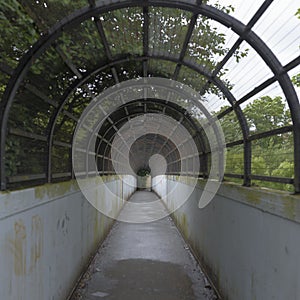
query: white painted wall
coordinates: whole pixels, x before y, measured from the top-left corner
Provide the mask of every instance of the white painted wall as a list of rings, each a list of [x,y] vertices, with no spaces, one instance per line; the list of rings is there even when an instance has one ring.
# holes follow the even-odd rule
[[[217,195],[211,203],[203,209],[199,209],[197,205],[204,185],[200,183],[195,191],[188,200],[174,215],[179,228],[188,241],[204,267],[219,290],[224,299],[237,300],[300,300],[300,197],[280,192],[247,188],[231,184],[223,184]],[[177,193],[167,197],[166,204],[171,207],[183,197],[185,184],[176,182],[174,178],[170,177],[165,187],[160,187],[162,194],[166,194],[165,189],[170,190],[177,184],[181,184],[183,193]]]
[[[100,243],[104,238],[113,222],[113,220],[101,214],[84,198],[75,181],[51,184],[28,189],[0,194],[0,298],[4,300],[66,300],[76,282]],[[134,178],[128,178],[124,183],[116,178],[108,177],[105,183],[113,193],[108,192],[103,183],[98,184],[96,189],[104,207],[110,205],[114,194],[125,199],[134,192],[136,183]],[[116,216],[119,212],[121,205],[112,208]]]

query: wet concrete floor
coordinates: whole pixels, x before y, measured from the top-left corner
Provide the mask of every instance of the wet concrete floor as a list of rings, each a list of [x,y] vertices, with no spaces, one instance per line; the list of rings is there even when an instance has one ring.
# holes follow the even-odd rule
[[[95,258],[79,284],[71,300],[83,299],[88,300],[102,299],[121,300],[171,300],[218,299],[188,248],[170,217],[166,217],[157,221],[140,224],[116,222],[108,236],[100,248]],[[159,200],[154,193],[143,191],[138,191],[131,197],[130,201],[135,203]],[[158,201],[161,210],[165,210],[162,203]],[[126,205],[121,214],[127,214]]]

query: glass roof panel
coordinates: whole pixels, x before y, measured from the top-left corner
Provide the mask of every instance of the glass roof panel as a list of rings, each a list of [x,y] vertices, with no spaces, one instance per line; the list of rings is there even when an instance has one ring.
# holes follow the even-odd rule
[[[242,23],[247,24],[254,15],[256,12],[264,2],[264,0],[253,0],[249,1],[239,0],[208,0],[208,4],[216,7],[220,9],[224,7],[227,8],[227,12],[232,16],[236,18],[242,22]],[[230,8],[232,6],[233,10]]]
[[[200,65],[204,65],[208,70],[212,71],[219,61],[223,58],[238,39],[238,35],[233,32],[232,30],[213,20],[204,17],[199,15],[189,43],[185,59],[194,61]]]
[[[288,73],[292,81],[298,97],[298,98],[300,102],[300,65],[299,65],[290,71]]]
[[[224,98],[224,95],[222,98],[222,92],[216,87],[213,88],[216,90],[218,90],[218,93],[214,93],[211,91],[206,92],[206,93],[201,97],[207,110],[211,113],[214,114],[220,112],[221,108],[225,106],[231,106],[228,101]]]
[[[278,128],[292,124],[289,108],[284,94],[278,82],[276,82],[245,102],[241,104],[242,108],[249,125],[250,130],[250,134],[254,134],[263,132]]]
[[[256,24],[253,29],[258,36],[263,39],[266,44],[271,48],[273,52],[281,62],[284,65],[300,55],[300,48],[299,50],[300,42],[300,14],[297,16],[295,15],[300,7],[300,2],[293,0],[288,0],[284,1],[274,1],[266,12]]]
[[[226,63],[221,71],[222,75],[222,79],[228,82],[232,87],[231,91],[237,100],[239,99],[250,91],[256,86],[262,83],[269,78],[273,76],[271,69],[267,66],[263,60],[256,52],[247,42],[243,42],[240,47],[240,51],[244,53],[243,57],[231,57],[227,63]]]

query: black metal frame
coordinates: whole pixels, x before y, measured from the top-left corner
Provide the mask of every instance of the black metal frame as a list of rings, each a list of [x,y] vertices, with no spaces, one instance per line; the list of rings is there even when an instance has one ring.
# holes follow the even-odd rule
[[[142,102],[152,104],[158,103],[163,106],[174,111],[180,115],[182,119],[186,120],[196,132],[194,139],[196,136],[200,136],[199,144],[196,142],[200,154],[205,155],[209,152],[209,149],[205,149],[205,148],[202,142],[203,138],[204,138],[203,133],[203,129],[198,127],[189,115],[182,108],[176,107],[173,103],[169,103],[162,101],[148,99],[150,100],[139,100],[130,102],[119,109],[122,110],[125,106],[129,107],[133,105],[138,102]],[[101,139],[99,143],[95,152],[98,154],[100,153],[100,148],[102,141],[106,144],[104,151],[101,155],[104,157],[108,158],[112,141],[116,134],[118,129],[122,126],[124,120],[127,119],[127,120],[142,114],[144,112],[136,112],[130,114],[127,116],[114,121],[109,122],[112,124],[108,128],[104,133],[100,133]],[[113,126],[116,127],[114,134],[107,139],[106,137]],[[157,111],[147,110],[144,113],[158,113]],[[163,112],[159,112],[165,114],[167,113]],[[97,157],[96,159],[96,166],[97,164]],[[107,119],[112,117],[108,116]],[[93,134],[90,136],[93,136],[94,132]]]
[[[234,110],[240,123],[243,134],[244,154],[244,185],[250,186],[252,176],[251,171],[251,140],[292,130],[294,138],[294,164],[295,176],[293,182],[296,194],[300,191],[300,107],[296,93],[287,72],[300,63],[300,56],[284,67],[266,45],[251,29],[273,1],[265,0],[261,7],[246,26],[231,16],[215,8],[198,1],[192,2],[188,0],[175,1],[171,0],[149,0],[145,1],[133,0],[98,2],[89,0],[90,6],[80,9],[56,24],[49,30],[47,35],[42,36],[39,41],[28,50],[12,74],[12,70],[1,64],[1,70],[8,74],[12,75],[8,84],[2,101],[1,122],[1,146],[0,150],[1,190],[6,189],[5,161],[5,146],[9,113],[17,91],[21,84],[32,62],[54,43],[63,30],[70,28],[89,18],[109,11],[127,7],[142,6],[144,18],[143,56],[130,58],[143,61],[143,75],[148,76],[147,66],[149,58],[161,59],[171,61],[177,64],[172,78],[176,79],[182,65],[186,66],[207,77],[208,81],[202,92],[212,83],[219,87],[229,102],[231,106],[221,117]],[[238,40],[211,74],[196,64],[183,59],[198,15],[203,15],[216,21],[231,29],[240,36]],[[276,81],[278,81],[286,97],[291,113],[293,123],[292,127],[276,130],[254,136],[249,136],[249,129],[242,111],[239,105]],[[191,11],[193,14],[179,59],[174,57],[162,55],[149,56],[149,6],[156,6],[176,8]],[[217,76],[219,72],[243,41],[248,42],[262,58],[266,64],[273,72],[274,76],[255,88],[237,102],[228,89]],[[108,61],[93,72],[84,75],[80,73],[73,63],[69,61],[56,46],[56,49],[65,62],[78,79],[65,93],[59,103],[52,103],[37,91],[33,92],[50,104],[56,106],[58,111],[51,117],[49,134],[47,138],[48,144],[48,167],[47,176],[49,183],[51,180],[51,148],[54,143],[53,136],[55,125],[60,112],[67,113],[63,108],[68,98],[76,88],[82,85],[94,74],[109,67],[117,84],[119,80],[115,67],[115,65],[128,61],[128,57],[120,59],[113,59],[100,21],[95,18],[95,22],[106,53]],[[21,132],[17,133],[32,138],[37,138]],[[33,87],[26,86],[31,92]],[[9,134],[17,134],[15,131]]]

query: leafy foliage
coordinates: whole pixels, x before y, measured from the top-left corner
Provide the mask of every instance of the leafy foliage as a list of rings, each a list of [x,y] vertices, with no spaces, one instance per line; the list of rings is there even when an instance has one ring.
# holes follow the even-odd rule
[[[291,132],[274,135],[256,140],[252,142],[252,174],[261,175],[292,178],[294,176],[293,153],[293,136]],[[254,134],[267,131],[292,124],[290,113],[281,97],[276,97],[272,98],[268,96],[264,96],[248,104],[244,109],[244,113],[250,128],[250,134]],[[243,174],[243,147],[239,146],[227,148],[227,160],[226,173]],[[226,114],[220,121],[227,142],[237,140],[241,133],[239,125],[234,114]],[[272,188],[277,188],[291,191],[291,186],[270,182],[254,181],[255,184]],[[229,107],[222,107],[220,112],[225,110]]]
[[[143,55],[143,13],[141,8],[125,8],[112,11],[82,22],[75,28],[65,28],[62,34],[38,59],[34,60],[22,84],[31,84],[52,101],[58,103],[62,101],[62,96],[68,87],[78,78],[67,65],[71,63],[83,74],[109,61],[94,21],[97,17],[101,20],[113,58],[128,56],[128,62],[116,67],[119,80],[121,81],[142,76],[142,63],[133,61],[137,55]],[[1,60],[13,68],[17,66],[20,59],[49,28],[76,9],[87,5],[87,0],[46,0],[42,1],[28,0],[0,0],[0,39]],[[150,21],[150,29],[149,54],[161,54],[179,57],[188,29],[192,13],[172,8],[151,7],[149,11]],[[221,58],[225,56],[229,50],[226,46],[226,36],[218,30],[208,18],[199,15],[184,57],[189,59],[209,72],[213,71]],[[254,146],[255,150],[252,165],[253,174],[293,177],[293,163],[290,159],[290,154],[293,147],[292,133],[265,138],[257,141]],[[55,110],[54,105],[49,105],[37,96],[22,87],[18,92],[10,114],[9,128],[19,128],[26,132],[44,135],[49,135],[49,121]],[[44,142],[8,135],[6,147],[6,168],[8,176],[30,173],[36,174],[45,172],[48,146]],[[280,96],[272,98],[267,96],[256,100],[244,109],[252,134],[291,124],[290,116]],[[115,83],[110,68],[97,73],[73,93],[64,107],[64,111],[79,117],[94,96]],[[207,78],[183,66],[177,78],[201,92],[205,85],[208,92],[224,97],[217,87],[211,84],[206,86]],[[70,143],[76,122],[65,114],[60,114],[55,129],[55,141]],[[70,152],[68,147],[55,146],[52,150],[52,165],[55,172],[70,171]],[[226,141],[234,141],[242,138],[241,129],[234,113],[230,113],[220,120],[224,130]],[[168,61],[149,59],[149,76],[173,77],[176,64]],[[228,161],[231,165],[230,173],[243,174],[243,146],[228,148]],[[215,7],[227,13],[232,12],[235,8],[217,3]],[[237,50],[234,55],[237,62],[247,55],[248,49],[243,51]],[[0,74],[0,93],[3,93],[8,76]],[[299,74],[293,78],[295,84],[299,86]],[[221,78],[228,70],[223,69],[219,74]],[[224,81],[226,87],[231,88],[231,83]],[[300,17],[300,9],[296,15]],[[277,184],[270,183],[274,188]],[[58,48],[63,54],[59,53]]]

